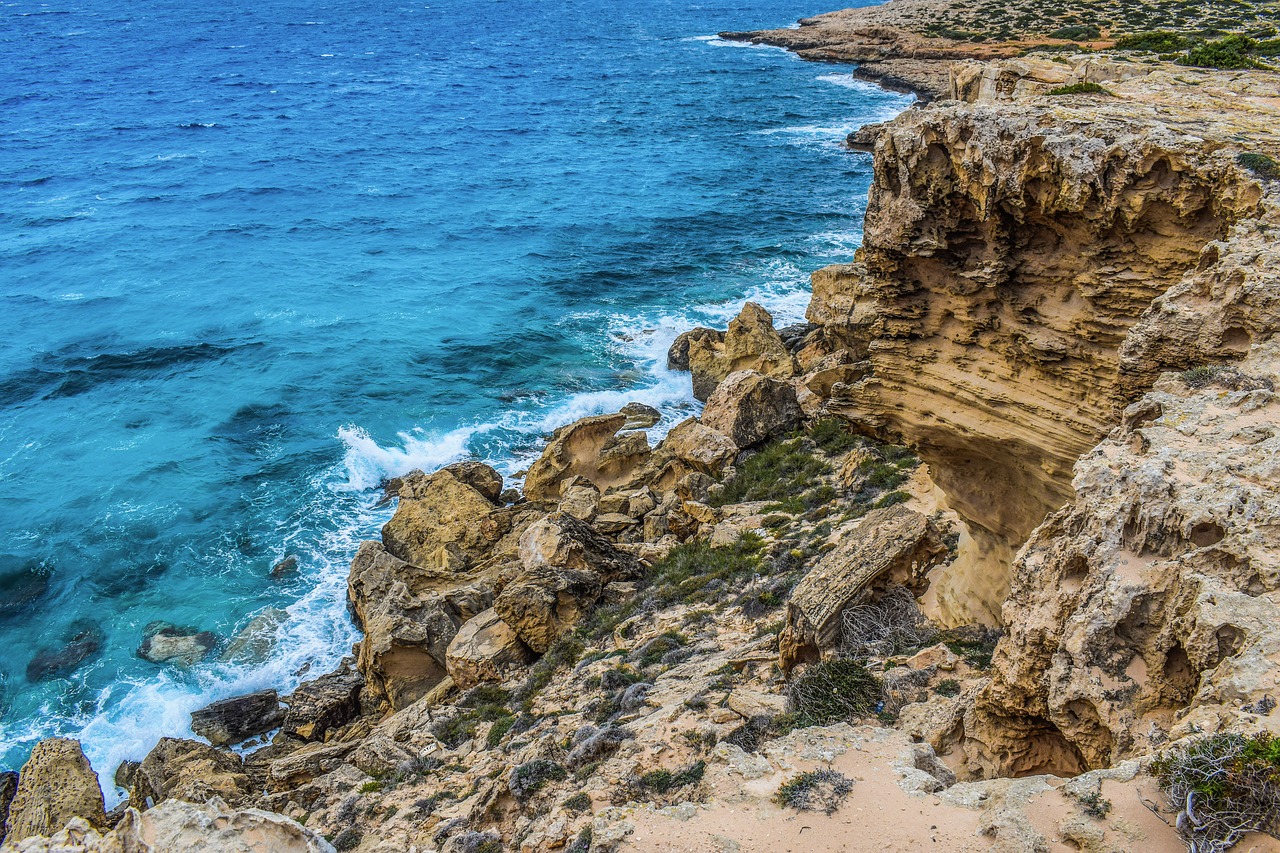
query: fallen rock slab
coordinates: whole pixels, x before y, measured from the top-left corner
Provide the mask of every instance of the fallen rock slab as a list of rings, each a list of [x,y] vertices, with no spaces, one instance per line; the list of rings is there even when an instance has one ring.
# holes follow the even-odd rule
[[[206,738],[213,746],[223,746],[241,742],[252,736],[269,731],[281,725],[284,719],[284,712],[280,705],[277,691],[270,689],[215,702],[191,714],[193,731],[198,735]]]

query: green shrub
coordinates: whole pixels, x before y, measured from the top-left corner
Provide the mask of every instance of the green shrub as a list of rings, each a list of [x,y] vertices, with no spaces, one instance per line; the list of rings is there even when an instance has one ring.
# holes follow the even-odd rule
[[[486,739],[486,743],[490,748],[497,747],[515,723],[516,719],[515,715],[509,715],[494,722],[488,732]]]
[[[829,725],[874,713],[882,697],[882,683],[859,661],[844,659],[831,659],[809,665],[791,684],[788,696],[788,708],[797,727]]]
[[[961,657],[974,668],[986,670],[990,668],[993,654],[1001,635],[1000,630],[979,626],[961,626],[941,633],[939,638],[951,651]]]
[[[1048,94],[1052,96],[1062,96],[1084,94],[1095,94],[1107,96],[1114,96],[1114,93],[1096,83],[1090,82],[1082,82],[1073,84],[1056,87],[1049,90]]]
[[[749,501],[781,500],[802,493],[818,483],[818,478],[831,472],[831,464],[811,453],[802,437],[792,437],[773,442],[760,451],[742,461],[737,467],[733,478],[720,493],[712,497],[709,502],[714,506],[721,506]]]
[[[1090,816],[1100,820],[1105,818],[1112,808],[1112,803],[1101,795],[1101,791],[1093,791],[1088,793],[1076,795],[1075,798],[1085,813]]]
[[[849,425],[843,420],[833,417],[827,417],[815,422],[809,427],[808,434],[810,439],[824,452],[830,455],[838,455],[859,446],[861,440],[850,429]]]
[[[509,786],[512,793],[517,799],[523,801],[528,799],[550,782],[567,778],[567,772],[561,765],[547,759],[534,759],[517,766],[513,771]]]
[[[650,574],[651,587],[648,596],[656,606],[663,607],[678,603],[705,602],[719,597],[728,586],[748,581],[762,568],[763,540],[752,534],[744,534],[736,543],[730,546],[716,548],[705,542],[686,543],[673,548],[667,557],[654,566]]]
[[[638,785],[642,788],[655,793],[665,793],[673,789],[697,783],[703,778],[705,770],[705,762],[700,760],[692,765],[675,772],[665,769],[661,769],[648,772],[640,776],[637,781]]]
[[[1280,817],[1280,739],[1265,732],[1248,737],[1238,734],[1213,735],[1169,750],[1151,765],[1151,770],[1175,808],[1182,809],[1176,824],[1191,849],[1218,852],[1230,848],[1246,833],[1254,830],[1274,834]]]
[[[1048,33],[1049,38],[1074,41],[1081,40],[1092,41],[1101,37],[1101,29],[1096,25],[1090,24],[1088,25],[1077,25],[1067,26]]]
[[[376,780],[371,780],[361,785],[358,792],[362,794],[381,791],[383,787],[383,782]]]
[[[1119,50],[1142,51],[1163,54],[1179,52],[1188,49],[1194,43],[1191,39],[1181,34],[1168,31],[1155,31],[1128,35],[1117,38],[1113,48]]]
[[[1192,47],[1179,63],[1188,66],[1232,70],[1248,69],[1261,67],[1252,54],[1257,46],[1256,40],[1238,35],[1230,35],[1223,38]]]
[[[1252,172],[1259,177],[1269,180],[1280,180],[1280,163],[1271,157],[1264,154],[1248,152],[1239,154],[1236,159],[1239,164]]]
[[[853,780],[830,768],[803,773],[783,784],[775,795],[774,800],[778,805],[803,811],[820,810],[829,815],[833,814],[852,790]]]
[[[881,508],[904,503],[910,500],[911,496],[908,492],[898,490],[886,493],[875,501],[873,508]]]
[[[961,691],[961,687],[958,681],[954,679],[944,679],[934,687],[934,691],[940,695],[950,697],[958,695]]]
[[[565,800],[561,805],[566,809],[576,814],[590,811],[592,802],[590,796],[584,792],[580,792]]]

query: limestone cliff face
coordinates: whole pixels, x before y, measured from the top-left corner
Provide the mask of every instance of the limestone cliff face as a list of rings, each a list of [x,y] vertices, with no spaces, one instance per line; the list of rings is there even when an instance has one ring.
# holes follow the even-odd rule
[[[1234,367],[1190,374],[1199,390],[1170,374],[1124,413],[1123,423],[1076,466],[1076,501],[1041,524],[1015,563],[1012,593],[1003,608],[1007,632],[994,660],[993,679],[962,722],[966,757],[975,773],[1071,772],[1110,764],[1196,730],[1214,730],[1240,719],[1265,695],[1276,696],[1280,614],[1280,397],[1273,390],[1280,377],[1280,348],[1270,342]]]
[[[946,103],[907,112],[879,131],[864,242],[855,262],[816,273],[809,320],[822,325],[827,346],[865,361],[865,378],[833,389],[826,407],[877,434],[917,448],[949,503],[969,524],[956,565],[936,585],[941,614],[946,621],[997,621],[1014,553],[1046,515],[1072,499],[1071,466],[1119,420],[1120,412],[1166,367],[1186,367],[1205,356],[1239,352],[1259,331],[1244,320],[1203,321],[1209,299],[1230,289],[1238,302],[1249,285],[1222,271],[1223,251],[1205,247],[1226,235],[1232,224],[1258,215],[1261,190],[1243,174],[1222,142],[1187,136],[1157,121],[1130,116],[1121,106],[1065,106],[1042,97],[1022,103]],[[1180,338],[1172,342],[1161,330],[1170,323],[1144,315],[1165,294],[1159,310],[1180,319]]]

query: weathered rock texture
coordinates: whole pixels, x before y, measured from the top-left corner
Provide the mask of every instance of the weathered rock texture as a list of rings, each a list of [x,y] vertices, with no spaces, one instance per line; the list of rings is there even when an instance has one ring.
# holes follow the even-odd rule
[[[832,650],[840,640],[843,612],[876,588],[883,589],[891,584],[903,585],[910,589],[921,590],[928,570],[948,552],[936,528],[925,516],[899,505],[875,510],[842,534],[839,545],[810,571],[793,590],[787,606],[786,624],[779,639],[782,667],[786,670],[805,660],[817,660],[823,652]]]
[[[394,517],[382,528],[383,543],[390,554],[404,561],[429,570],[458,571],[465,569],[490,550],[510,530],[510,517],[495,504],[494,479],[500,493],[501,479],[497,472],[478,463],[468,463],[456,470],[451,466],[429,475],[414,470],[397,484],[399,501]]]
[[[650,453],[647,437],[641,432],[630,431],[618,435],[629,419],[626,414],[619,413],[584,418],[557,430],[539,458],[531,465],[525,478],[524,491],[529,501],[548,502],[559,499],[561,483],[574,477],[583,477],[601,489],[623,484],[629,481],[637,469],[644,465]]]
[[[1280,398],[1271,390],[1280,378],[1280,353],[1273,342],[1233,367],[1217,371],[1202,390],[1191,389],[1171,375],[1125,412],[1124,423],[1076,466],[1076,502],[1047,519],[1016,561],[1012,593],[1003,610],[1007,633],[996,654],[993,680],[964,721],[965,751],[973,771],[1022,774],[1106,766],[1188,732],[1193,722],[1211,731],[1241,718],[1240,707],[1280,693],[1275,662],[1280,650],[1280,550]]]
[[[243,741],[249,737],[266,732],[277,727],[283,722],[284,715],[276,690],[262,690],[254,693],[222,700],[192,713],[192,729],[196,734],[206,738],[215,746],[223,746]]]
[[[1157,298],[1218,263],[1220,252],[1205,247],[1226,235],[1232,223],[1258,216],[1261,192],[1219,142],[1184,135],[1156,120],[1137,119],[1117,106],[1075,109],[1039,100],[1020,105],[951,104],[905,113],[879,132],[864,244],[855,263],[817,272],[808,319],[822,325],[828,343],[866,365],[864,378],[834,385],[826,408],[879,435],[917,447],[950,505],[967,521],[968,529],[955,570],[940,581],[939,600],[950,621],[995,621],[1008,588],[1008,570],[1013,554],[1042,519],[1071,498],[1070,466],[1118,420],[1120,412],[1152,378],[1150,367],[1121,361],[1129,334]],[[1173,346],[1163,352],[1166,365],[1190,366],[1202,353]],[[1247,328],[1230,323],[1234,339],[1248,340]]]
[[[244,772],[242,760],[238,756],[195,741],[163,737],[142,762],[134,777],[130,795],[130,806],[142,810],[172,798],[202,804],[215,796],[233,804],[243,803],[253,791],[253,786]]]
[[[16,791],[9,806],[6,839],[17,840],[34,835],[48,835],[60,829],[68,820],[78,817],[99,828],[105,825],[104,803],[96,776],[78,741],[53,737],[38,743],[20,773]]]

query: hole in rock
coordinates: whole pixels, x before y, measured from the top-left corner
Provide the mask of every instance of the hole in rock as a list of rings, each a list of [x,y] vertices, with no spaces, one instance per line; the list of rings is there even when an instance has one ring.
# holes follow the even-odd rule
[[[1164,679],[1170,690],[1172,700],[1177,707],[1185,707],[1193,697],[1199,681],[1197,672],[1193,667],[1185,650],[1181,644],[1175,644],[1166,654],[1163,670]]]
[[[1197,523],[1190,531],[1189,538],[1194,545],[1201,548],[1212,546],[1220,542],[1225,537],[1225,532],[1222,526],[1212,521]]]
[[[1251,337],[1245,329],[1238,327],[1233,327],[1225,330],[1222,336],[1221,343],[1222,347],[1238,353],[1244,353],[1248,351],[1252,342]]]
[[[1216,632],[1217,644],[1217,660],[1219,661],[1237,654],[1243,646],[1247,635],[1244,630],[1236,626],[1228,624],[1220,627]]]
[[[1065,777],[1078,775],[1088,769],[1085,760],[1077,747],[1068,740],[1054,724],[1042,718],[1032,718],[1027,722],[1031,724],[1017,751],[1010,753],[1007,759],[1008,776],[1015,777],[1049,774]]]

